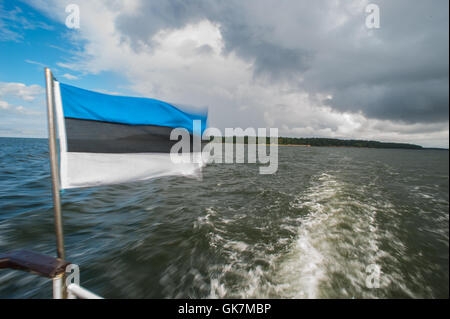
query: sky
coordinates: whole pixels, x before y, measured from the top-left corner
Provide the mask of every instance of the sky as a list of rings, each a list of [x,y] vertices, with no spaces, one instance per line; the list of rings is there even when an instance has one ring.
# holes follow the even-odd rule
[[[319,0],[315,1],[255,0],[171,0],[159,1],[137,0],[100,0],[94,1],[32,0],[22,1],[0,0],[0,136],[47,137],[44,66],[48,66],[59,81],[83,88],[106,93],[149,97],[180,104],[208,106],[210,125],[223,130],[227,127],[278,127],[280,136],[358,139],[413,143],[428,147],[449,147],[449,0],[418,1],[402,0]],[[65,12],[68,4],[79,5],[80,28],[69,28],[65,22],[71,12]],[[368,4],[379,6],[380,28],[367,28]]]

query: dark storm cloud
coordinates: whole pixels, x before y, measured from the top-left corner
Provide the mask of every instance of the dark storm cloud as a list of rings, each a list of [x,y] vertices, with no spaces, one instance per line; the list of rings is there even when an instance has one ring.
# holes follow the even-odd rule
[[[448,89],[448,81],[431,80],[427,81],[396,83],[386,85],[368,86],[364,84],[360,86],[356,85],[340,90],[338,94],[335,94],[333,100],[328,100],[326,104],[343,111],[348,110],[356,112],[361,111],[367,116],[373,118],[386,119],[411,123],[426,122],[439,122],[448,120],[448,102],[449,98]]]
[[[138,12],[132,15],[119,15],[116,20],[117,27],[120,29],[124,37],[131,40],[134,48],[139,49],[141,43],[149,43],[153,35],[161,29],[172,28],[179,28],[188,23],[192,23],[205,18],[208,14],[209,10],[207,3],[202,0],[182,1],[184,0],[170,0],[166,1],[143,1],[140,6]]]
[[[144,1],[137,14],[118,16],[116,23],[123,36],[138,50],[142,43],[151,44],[151,36],[162,28],[179,28],[189,23],[194,23],[206,18],[219,24],[225,44],[225,54],[233,51],[246,60],[254,63],[255,76],[264,76],[272,81],[288,81],[292,86],[316,96],[332,95],[333,98],[324,102],[339,111],[361,112],[369,118],[387,119],[411,123],[448,121],[449,46],[448,37],[448,0],[422,1],[373,1],[381,7],[381,29],[369,30],[364,27],[365,16],[363,2],[343,1],[337,4],[332,1],[226,1],[196,0],[191,1],[169,0],[164,1]]]
[[[138,13],[131,16],[122,15],[117,18],[116,22],[123,35],[130,40],[136,50],[139,50],[141,43],[151,44],[151,36],[161,29],[170,28],[179,28],[188,23],[194,23],[206,18],[220,24],[221,32],[224,39],[227,52],[234,51],[246,60],[253,61],[255,65],[255,73],[272,76],[278,79],[285,75],[286,77],[306,70],[312,55],[310,49],[296,46],[282,45],[276,40],[268,39],[267,35],[273,31],[273,26],[269,23],[252,23],[252,18],[247,14],[251,13],[252,7],[261,4],[270,11],[269,6],[270,2],[256,1],[249,1],[243,9],[241,2],[226,1],[222,3],[206,0],[196,0],[190,1],[171,0],[159,2],[144,1]]]
[[[256,75],[267,75],[277,80],[301,73],[307,70],[313,55],[305,49],[301,48],[293,48],[281,46],[267,40],[262,36],[258,37],[253,29],[244,25],[230,25],[222,28],[222,34],[225,40],[228,51],[234,51],[239,55],[247,60],[253,61]]]

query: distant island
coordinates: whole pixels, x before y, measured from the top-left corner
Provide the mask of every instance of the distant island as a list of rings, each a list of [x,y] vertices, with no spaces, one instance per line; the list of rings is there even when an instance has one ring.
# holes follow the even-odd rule
[[[278,145],[283,146],[324,147],[346,147],[369,148],[401,149],[426,150],[433,150],[448,151],[448,148],[428,147],[423,147],[419,145],[405,143],[383,142],[368,140],[351,140],[328,138],[305,138],[283,137],[278,137]],[[226,143],[230,142],[224,138],[226,137],[210,137],[210,141]],[[35,138],[13,137],[0,137],[0,139],[39,139],[46,140],[46,138]],[[244,136],[244,144],[248,144],[248,137]],[[266,144],[270,145],[270,138],[266,137]],[[236,135],[233,138],[233,143],[236,144]],[[208,143],[207,141],[203,140],[202,143]]]
[[[347,140],[327,138],[299,138],[281,137],[277,140],[279,145],[300,145],[338,147],[350,147],[369,148],[410,149],[423,149],[423,147],[419,145],[404,143],[381,142],[377,141],[365,140]]]
[[[347,147],[370,148],[402,149],[407,149],[422,150],[426,149],[443,150],[447,150],[449,149],[437,148],[425,148],[419,145],[404,143],[383,142],[367,140],[349,140],[329,138],[305,138],[283,137],[278,137],[278,145],[283,146],[300,146],[331,147]],[[225,137],[219,138],[218,137],[218,143],[221,139],[222,143],[228,142],[230,141],[226,141]],[[248,144],[248,138],[246,135],[244,138],[244,144]],[[266,137],[266,143],[270,145],[270,139]],[[233,137],[233,143],[236,143],[236,137]]]

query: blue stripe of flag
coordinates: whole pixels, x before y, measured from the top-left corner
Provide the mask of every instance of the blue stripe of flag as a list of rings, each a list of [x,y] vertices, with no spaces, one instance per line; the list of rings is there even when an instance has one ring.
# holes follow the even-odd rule
[[[110,95],[91,91],[60,83],[61,96],[63,107],[64,117],[79,119],[100,121],[133,125],[154,125],[171,127],[176,128],[184,128],[193,134],[193,120],[201,120],[201,134],[206,129],[207,121],[207,110],[195,111],[186,112],[171,104],[156,99]]]

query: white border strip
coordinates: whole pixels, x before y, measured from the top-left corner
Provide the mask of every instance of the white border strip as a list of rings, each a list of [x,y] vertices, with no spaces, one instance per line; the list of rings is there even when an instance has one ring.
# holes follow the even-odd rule
[[[63,189],[67,188],[68,177],[67,166],[67,145],[65,125],[61,95],[60,90],[60,86],[58,81],[54,81],[54,97],[56,113],[57,121],[59,143],[60,145],[60,158],[59,162],[60,166],[60,188]]]

